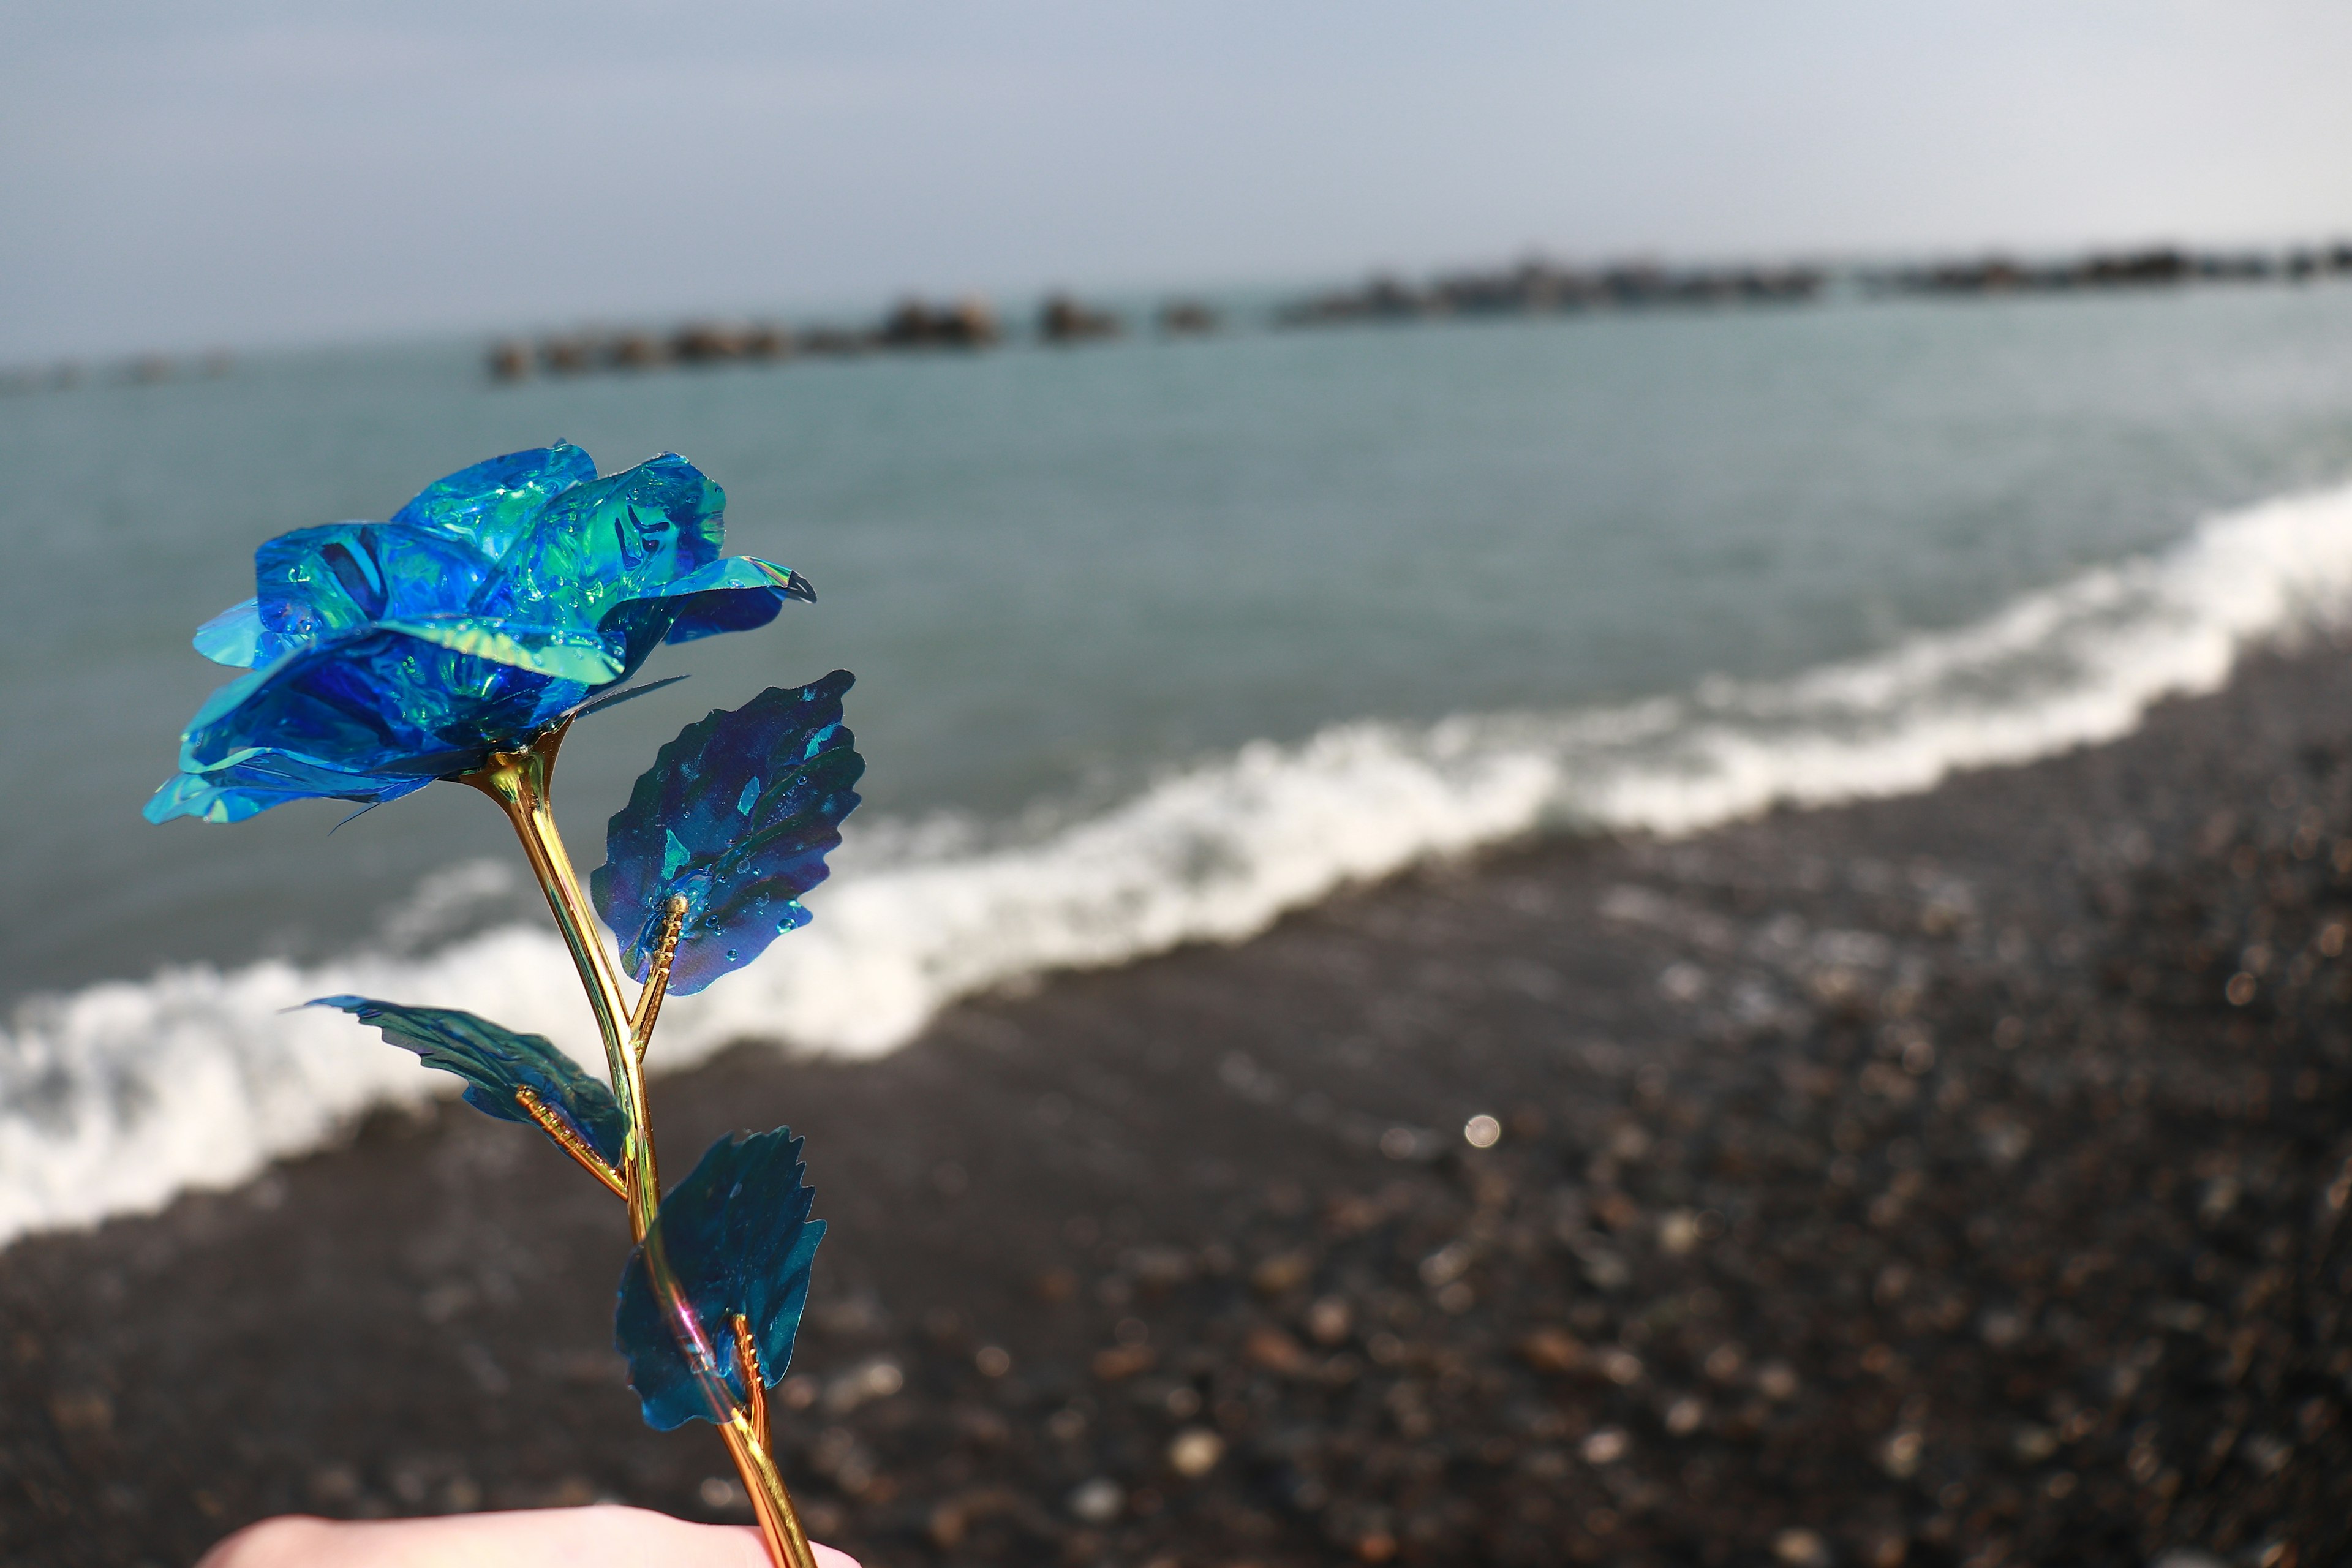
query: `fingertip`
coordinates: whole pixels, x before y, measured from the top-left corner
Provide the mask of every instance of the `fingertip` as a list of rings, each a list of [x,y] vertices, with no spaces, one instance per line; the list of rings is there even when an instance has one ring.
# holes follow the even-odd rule
[[[290,1568],[309,1559],[317,1549],[321,1536],[334,1529],[330,1521],[312,1516],[280,1516],[250,1523],[218,1542],[198,1562],[197,1568]]]

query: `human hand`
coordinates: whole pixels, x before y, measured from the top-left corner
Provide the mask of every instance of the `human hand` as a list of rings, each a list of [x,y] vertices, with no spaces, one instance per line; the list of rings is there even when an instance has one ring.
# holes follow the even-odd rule
[[[239,1531],[209,1552],[196,1568],[639,1568],[653,1563],[667,1568],[772,1568],[759,1532],[753,1527],[694,1524],[647,1510],[610,1505],[471,1514],[396,1521],[341,1522],[300,1516],[271,1518]],[[859,1568],[849,1556],[821,1545],[814,1548],[819,1568]]]

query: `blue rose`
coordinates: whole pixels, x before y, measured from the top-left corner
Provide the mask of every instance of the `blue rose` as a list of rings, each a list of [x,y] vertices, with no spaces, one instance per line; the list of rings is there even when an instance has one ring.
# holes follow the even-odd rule
[[[257,595],[203,626],[194,641],[206,658],[252,670],[209,698],[184,731],[178,773],[146,805],[146,817],[237,821],[289,800],[325,797],[375,805],[481,766],[493,752],[519,749],[635,671],[657,645],[759,626],[774,618],[786,598],[814,598],[798,574],[751,557],[722,557],[724,492],[683,458],[667,454],[602,479],[580,447],[564,443],[490,459],[437,480],[385,522],[344,522],[296,531],[267,542],[256,553]]]

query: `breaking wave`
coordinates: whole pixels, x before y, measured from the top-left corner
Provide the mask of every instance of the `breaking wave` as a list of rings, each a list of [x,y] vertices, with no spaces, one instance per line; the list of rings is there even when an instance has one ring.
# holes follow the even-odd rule
[[[2219,689],[2243,651],[2352,620],[2352,488],[2285,498],[2211,519],[2170,549],[2088,571],[1962,628],[1916,636],[1883,653],[1769,683],[1715,679],[1680,695],[1583,712],[1460,715],[1429,726],[1345,722],[1293,745],[1261,742],[1166,777],[1116,808],[1016,845],[882,824],[855,835],[814,902],[820,919],[722,987],[670,1005],[659,1050],[677,1066],[749,1036],[803,1049],[875,1055],[903,1044],[953,999],[1053,968],[1113,964],[1188,942],[1239,940],[1347,883],[1381,877],[1414,862],[1549,828],[1687,833],[1780,804],[1811,805],[1928,789],[1953,770],[2024,761],[2126,733],[2158,699]],[[560,944],[550,932],[506,926],[422,955],[400,956],[406,942],[331,963],[179,968],[26,1002],[0,1036],[0,1238],[156,1206],[184,1188],[236,1184],[275,1158],[318,1146],[368,1107],[455,1089],[339,1014],[285,1010],[320,994],[354,993],[469,1008],[595,1058],[593,1033]],[[457,869],[422,891],[411,925],[495,872]]]

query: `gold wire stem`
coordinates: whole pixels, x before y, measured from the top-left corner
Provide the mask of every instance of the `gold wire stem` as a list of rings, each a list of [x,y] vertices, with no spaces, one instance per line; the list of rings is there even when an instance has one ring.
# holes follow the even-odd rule
[[[731,1314],[730,1321],[739,1369],[747,1389],[749,1418],[755,1431],[764,1444],[768,1432],[764,1375],[746,1314]]]
[[[598,1157],[588,1168],[625,1200],[633,1238],[644,1247],[650,1282],[688,1339],[699,1341],[699,1331],[653,1226],[661,1196],[641,1061],[660,1011],[685,907],[683,899],[673,899],[655,968],[635,1010],[625,1003],[617,963],[607,949],[557,829],[549,794],[555,759],[568,727],[561,725],[518,752],[493,754],[481,769],[458,778],[497,802],[514,827],[588,994],[605,1051],[612,1087],[629,1121],[622,1166],[616,1173]],[[751,1391],[748,1405],[722,1397],[729,1415],[718,1424],[754,1508],[774,1568],[817,1568],[814,1553],[769,1447],[764,1393],[744,1320],[735,1320],[736,1351]],[[517,1101],[577,1160],[582,1153],[522,1098]]]
[[[632,1021],[632,1050],[636,1062],[642,1063],[667,994],[670,974],[688,904],[683,894],[672,894],[665,908],[664,923],[646,985],[642,991]]]
[[[657,1229],[642,1240],[642,1252],[651,1284],[731,1456],[755,1513],[773,1568],[818,1568],[788,1489],[774,1460],[769,1437],[764,1383],[747,1319],[741,1313],[730,1314],[727,1344],[713,1343],[667,1261],[662,1233]],[[730,1351],[747,1394],[738,1401],[720,1370]]]
[[[738,1365],[748,1394],[748,1405],[738,1406],[721,1431],[751,1499],[775,1568],[816,1568],[814,1554],[789,1492],[773,1460],[769,1434],[764,1381],[747,1319],[736,1313],[731,1321]]]
[[[627,1184],[620,1173],[589,1145],[529,1087],[518,1087],[514,1094],[518,1105],[566,1152],[625,1202],[628,1199]]]
[[[621,1169],[634,1236],[641,1241],[659,1207],[660,1187],[642,1075],[630,1038],[631,1010],[624,1000],[619,972],[602,935],[566,851],[552,813],[550,791],[556,756],[569,727],[557,727],[518,752],[494,753],[481,769],[459,778],[497,802],[515,829],[585,988],[606,1054],[611,1086],[627,1117],[628,1130]]]
[[[790,1495],[765,1442],[751,1432],[748,1415],[740,1410],[719,1428],[754,1510],[773,1568],[818,1568],[813,1551]]]
[[[568,733],[568,724],[547,731],[521,751],[492,754],[482,768],[459,779],[488,795],[501,807],[515,828],[573,956],[603,1026],[608,1007],[615,1018],[625,1016],[617,966],[599,935],[551,814],[551,780],[562,743]]]

